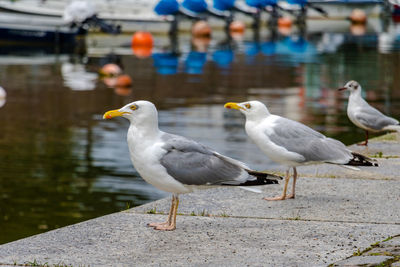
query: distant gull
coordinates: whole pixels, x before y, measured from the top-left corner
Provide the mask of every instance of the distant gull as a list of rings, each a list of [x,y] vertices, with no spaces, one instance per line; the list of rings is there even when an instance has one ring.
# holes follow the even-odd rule
[[[367,157],[353,152],[346,148],[344,144],[337,140],[329,138],[318,132],[298,122],[275,115],[270,114],[266,106],[262,103],[258,101],[250,101],[241,103],[226,103],[225,108],[232,109],[236,109],[242,112],[246,116],[245,130],[250,137],[263,152],[272,160],[288,167],[286,174],[284,189],[282,195],[274,198],[263,198],[266,200],[281,200],[295,198],[295,188],[297,176],[296,166],[324,163],[342,165],[365,166],[378,166]],[[292,193],[287,196],[286,193],[288,184],[290,177],[290,168],[293,168],[293,180]]]
[[[368,104],[361,96],[361,91],[362,89],[359,83],[355,81],[348,81],[344,87],[337,89],[341,91],[344,90],[349,90],[350,92],[348,105],[347,110],[347,114],[350,120],[357,126],[365,130],[366,138],[365,142],[358,145],[368,145],[369,131],[373,132],[388,131],[400,131],[399,121],[393,118],[386,116],[376,109]]]
[[[270,174],[250,170],[244,163],[222,155],[203,145],[184,137],[163,132],[159,130],[157,108],[149,101],[137,101],[126,105],[120,109],[106,112],[102,118],[109,119],[120,116],[130,120],[130,125],[127,135],[127,140],[131,159],[135,168],[145,181],[162,190],[173,193],[168,219],[165,223],[151,223],[150,226],[158,230],[174,230],[176,226],[176,217],[179,201],[178,194],[193,192],[195,188],[202,189],[212,186],[249,186],[271,184],[275,184],[280,177]]]
[[[4,105],[6,102],[6,98],[7,94],[5,90],[0,85],[0,107],[4,106]]]

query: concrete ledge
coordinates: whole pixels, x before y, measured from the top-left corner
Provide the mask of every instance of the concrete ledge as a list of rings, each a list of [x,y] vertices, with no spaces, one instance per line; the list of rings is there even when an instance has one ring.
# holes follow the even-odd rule
[[[335,263],[331,266],[389,266],[393,267],[396,266],[400,266],[400,236],[395,236],[397,237],[389,238],[380,242],[374,243],[368,248],[361,252],[359,251],[355,252],[353,256]]]
[[[165,220],[165,215],[135,214],[128,212],[121,212],[59,229],[4,245],[0,247],[0,257],[2,264],[36,262],[51,265],[61,264],[77,266],[87,265],[94,266],[180,266],[195,265],[242,266],[246,265],[257,266],[273,265],[278,266],[314,266],[327,265],[331,262],[338,261],[349,256],[358,248],[364,249],[374,242],[400,232],[400,225],[390,225],[345,223],[242,218],[189,216],[180,216],[178,230],[171,232],[159,232],[145,226],[148,222]]]
[[[249,192],[239,188],[215,188],[181,196],[178,213],[188,215],[207,215],[251,218],[304,220],[315,221],[326,221],[385,224],[395,224],[400,222],[400,212],[395,212],[395,207],[400,207],[399,181],[381,180],[342,179],[300,178],[296,187],[297,196],[295,200],[269,202],[262,199],[262,197],[281,194],[282,185],[271,185],[262,187],[264,193],[260,194]],[[168,214],[170,199],[158,200],[127,211],[135,213],[146,213],[155,211],[159,213]]]
[[[391,158],[386,159],[387,154],[384,150],[378,159],[384,167],[364,169],[355,176],[352,171],[335,166],[325,165],[318,166],[318,175],[312,178],[313,167],[306,167],[302,172],[311,174],[298,180],[297,198],[293,200],[270,202],[262,200],[262,196],[273,196],[281,193],[282,185],[264,186],[262,195],[235,188],[215,188],[181,196],[176,230],[171,232],[160,232],[146,226],[151,221],[165,221],[170,202],[169,198],[150,203],[136,208],[98,218],[6,244],[0,246],[0,265],[45,264],[49,266],[201,266],[207,265],[216,266],[326,266],[333,264],[340,266],[367,264],[390,264],[395,267],[400,258],[396,253],[400,250],[400,197],[399,158],[395,157],[395,151],[400,151],[400,143],[390,143]],[[371,144],[370,150],[385,148],[387,142],[382,141]],[[382,241],[393,236],[390,240]]]
[[[392,259],[392,257],[386,256],[355,256],[357,257],[352,257],[348,259],[335,263],[333,266],[376,266],[388,260]]]

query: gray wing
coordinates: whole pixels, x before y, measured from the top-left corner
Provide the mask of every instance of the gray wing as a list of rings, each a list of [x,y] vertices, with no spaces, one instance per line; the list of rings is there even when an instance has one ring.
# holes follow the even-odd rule
[[[367,127],[371,129],[377,130],[381,130],[385,127],[391,125],[395,125],[399,124],[399,121],[393,118],[386,116],[376,109],[368,105],[364,105],[358,112],[354,114],[356,119],[361,123]]]
[[[166,153],[160,160],[161,164],[165,167],[169,175],[180,182],[187,185],[208,185],[229,184],[231,185],[240,184],[249,177],[248,173],[241,167],[230,162],[222,156],[208,148],[196,142],[183,137],[165,133],[161,139],[166,143],[163,147],[166,151]]]
[[[325,137],[324,135],[298,122],[283,118],[277,120],[277,126],[274,126],[273,133],[269,135],[270,140],[277,145],[283,147],[289,151],[297,153],[304,157],[304,162],[322,162],[343,164],[348,162],[352,158],[351,153],[345,146],[344,144],[337,140]]]

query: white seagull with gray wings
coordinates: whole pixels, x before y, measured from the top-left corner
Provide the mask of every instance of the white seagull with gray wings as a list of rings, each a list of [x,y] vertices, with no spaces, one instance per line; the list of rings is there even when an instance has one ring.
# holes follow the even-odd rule
[[[258,101],[249,101],[241,103],[226,103],[224,108],[236,109],[242,112],[246,118],[245,130],[248,135],[267,156],[274,161],[287,166],[286,176],[283,194],[277,197],[263,199],[270,200],[282,200],[295,197],[295,188],[297,176],[297,166],[322,163],[328,163],[342,165],[369,166],[377,166],[377,164],[372,162],[369,158],[351,151],[341,142],[332,138],[328,138],[322,134],[298,122],[272,114],[268,110],[264,104]],[[290,168],[293,168],[293,180],[292,193],[287,196],[286,193],[290,176],[289,175]]]
[[[344,90],[349,90],[350,92],[348,105],[347,110],[347,114],[350,120],[357,126],[365,130],[366,136],[365,142],[358,145],[368,145],[369,131],[373,132],[390,131],[400,131],[399,121],[393,118],[386,116],[376,109],[368,104],[362,97],[361,93],[362,89],[360,84],[355,81],[348,81],[344,87],[337,89],[341,91]]]
[[[168,219],[165,223],[151,223],[150,226],[158,230],[174,230],[176,226],[176,215],[179,202],[178,194],[191,192],[196,188],[203,188],[213,186],[251,186],[277,183],[279,176],[250,170],[245,164],[237,160],[222,155],[201,144],[181,136],[170,134],[159,130],[157,110],[153,103],[146,101],[137,101],[126,105],[120,109],[106,112],[103,117],[107,119],[122,116],[130,121],[127,137],[131,160],[135,168],[145,181],[162,190],[173,193],[172,201]]]

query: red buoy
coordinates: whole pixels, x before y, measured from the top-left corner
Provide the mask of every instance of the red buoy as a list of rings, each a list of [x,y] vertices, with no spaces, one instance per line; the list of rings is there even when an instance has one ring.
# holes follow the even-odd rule
[[[132,37],[131,44],[131,48],[134,54],[135,55],[140,58],[145,58],[151,56],[152,52],[153,44],[153,39],[152,35],[148,32],[142,32],[140,31],[135,33]]]
[[[115,87],[130,87],[132,84],[132,80],[130,76],[126,74],[124,74],[119,76],[118,75],[115,85]]]
[[[153,46],[153,37],[150,32],[139,31],[135,33],[134,33],[131,40],[131,46],[134,47],[147,47],[152,48]]]

